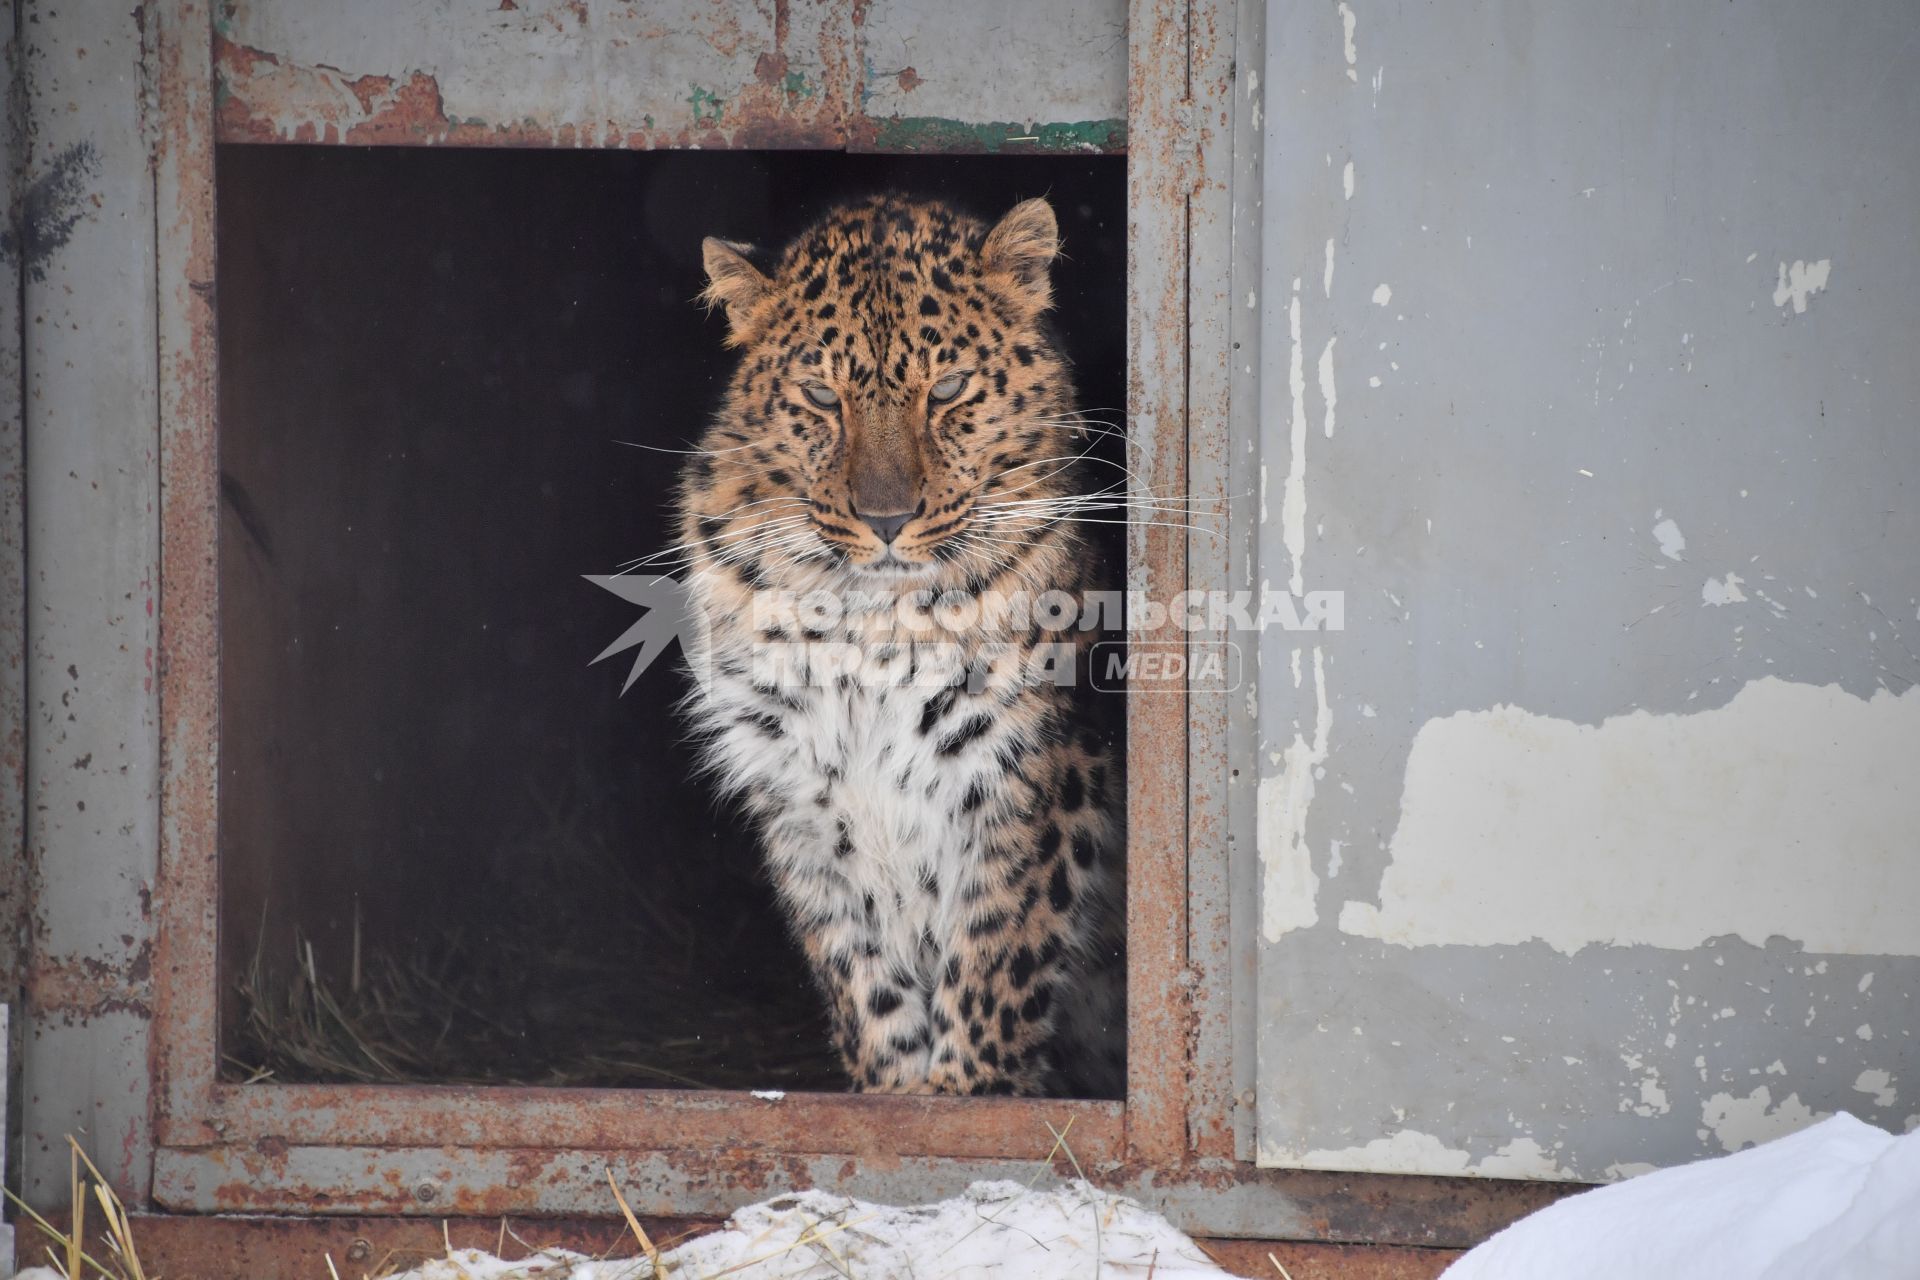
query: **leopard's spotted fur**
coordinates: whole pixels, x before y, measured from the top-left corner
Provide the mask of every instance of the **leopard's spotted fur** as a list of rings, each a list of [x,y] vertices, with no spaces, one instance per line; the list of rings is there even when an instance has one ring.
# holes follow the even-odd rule
[[[886,195],[839,208],[795,241],[764,274],[741,246],[707,240],[708,300],[726,309],[732,344],[744,350],[717,417],[683,477],[680,502],[698,634],[689,647],[698,678],[688,706],[711,767],[756,815],[774,885],[831,1010],[837,1046],[855,1089],[890,1092],[1119,1094],[1124,1068],[1122,783],[1103,736],[1089,724],[1083,681],[979,678],[1063,642],[1083,657],[1092,633],[999,614],[951,631],[954,604],[1058,589],[1078,601],[1090,586],[1091,554],[1072,523],[1037,501],[1073,494],[1085,483],[1072,459],[1085,451],[1068,364],[1043,326],[1058,241],[1053,211],[1039,199],[1020,204],[992,229],[943,205]],[[844,605],[824,615],[757,606],[824,588]],[[827,668],[842,641],[891,673]],[[927,632],[933,598],[950,611]]]

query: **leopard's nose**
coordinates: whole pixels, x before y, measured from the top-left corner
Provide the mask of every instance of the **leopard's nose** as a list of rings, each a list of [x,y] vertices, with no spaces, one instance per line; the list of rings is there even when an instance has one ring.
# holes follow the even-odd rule
[[[876,534],[883,544],[891,544],[902,528],[912,517],[913,513],[909,512],[882,514],[863,512],[857,512],[858,517]]]

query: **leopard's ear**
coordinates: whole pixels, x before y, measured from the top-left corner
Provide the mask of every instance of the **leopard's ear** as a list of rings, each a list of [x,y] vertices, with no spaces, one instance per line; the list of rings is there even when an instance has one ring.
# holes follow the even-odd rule
[[[729,324],[729,345],[744,346],[753,339],[762,305],[774,294],[774,285],[746,256],[751,246],[708,237],[702,242],[703,258],[708,283],[700,298],[710,308],[725,307]]]
[[[1022,202],[1006,214],[987,236],[981,252],[982,266],[988,274],[1008,277],[1016,294],[1039,311],[1051,306],[1050,266],[1059,252],[1060,242],[1055,214],[1045,199],[1033,198]]]

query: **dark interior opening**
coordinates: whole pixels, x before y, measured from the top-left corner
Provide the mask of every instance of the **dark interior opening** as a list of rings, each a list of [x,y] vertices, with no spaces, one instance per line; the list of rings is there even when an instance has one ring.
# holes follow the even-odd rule
[[[228,1079],[285,1082],[472,1082],[841,1090],[846,1084],[829,1050],[820,1005],[761,874],[753,835],[699,780],[672,705],[684,690],[676,664],[657,663],[622,697],[627,661],[588,662],[633,620],[635,609],[582,580],[665,545],[676,456],[623,446],[684,447],[700,434],[729,366],[722,319],[698,308],[703,235],[778,245],[835,202],[883,187],[948,198],[990,219],[1031,194],[1051,197],[1064,235],[1056,319],[1077,369],[1082,404],[1118,426],[1124,392],[1125,164],[1115,157],[880,157],[822,153],[626,153],[225,146],[218,155],[220,541],[222,1058]],[[1124,550],[1116,526],[1100,528],[1118,587]],[[1122,461],[1118,433],[1100,448]]]

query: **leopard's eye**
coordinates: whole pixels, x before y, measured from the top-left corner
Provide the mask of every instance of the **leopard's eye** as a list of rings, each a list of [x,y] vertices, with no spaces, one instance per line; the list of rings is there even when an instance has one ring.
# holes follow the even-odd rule
[[[803,391],[807,399],[816,406],[822,408],[834,408],[840,403],[840,397],[830,388],[817,382],[810,382],[803,385]]]
[[[936,403],[948,402],[955,398],[966,385],[967,374],[960,372],[948,375],[934,384],[929,393],[930,399]]]

